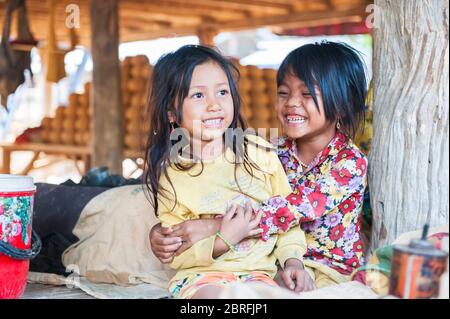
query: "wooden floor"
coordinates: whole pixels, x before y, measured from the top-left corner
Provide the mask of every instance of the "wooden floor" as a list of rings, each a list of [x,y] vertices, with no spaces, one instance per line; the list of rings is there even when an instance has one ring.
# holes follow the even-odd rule
[[[39,284],[32,284],[28,283],[25,292],[21,298],[24,299],[96,299],[89,295],[80,289],[76,288],[68,288],[65,286],[55,286]]]

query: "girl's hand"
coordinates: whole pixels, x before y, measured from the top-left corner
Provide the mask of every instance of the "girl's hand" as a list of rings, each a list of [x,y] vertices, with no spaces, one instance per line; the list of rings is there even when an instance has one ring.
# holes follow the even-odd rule
[[[173,231],[172,236],[176,236],[182,239],[182,243],[174,255],[178,256],[197,242],[203,239],[213,235],[220,229],[221,219],[217,218],[209,218],[207,219],[198,219],[185,221],[177,225],[173,226]]]
[[[302,292],[310,291],[315,289],[315,285],[313,280],[308,273],[304,268],[302,262],[296,259],[288,259],[285,264],[285,268],[281,273],[281,277],[285,286],[289,289],[297,293]]]
[[[256,215],[254,215],[252,206],[251,206],[250,202],[247,202],[244,207],[234,204],[228,209],[223,219],[221,224],[220,231],[230,244],[234,245],[240,242],[245,238],[254,236],[261,233],[261,229],[259,227],[259,223],[262,216],[262,212],[260,212]]]
[[[167,264],[172,262],[174,257],[174,253],[178,250],[182,243],[182,238],[173,236],[173,229],[169,228],[162,227],[160,223],[152,228],[149,235],[150,242],[152,251],[157,258],[163,263]]]

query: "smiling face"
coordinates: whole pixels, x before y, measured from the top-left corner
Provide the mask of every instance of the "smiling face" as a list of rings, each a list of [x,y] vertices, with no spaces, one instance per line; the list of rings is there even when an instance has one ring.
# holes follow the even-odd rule
[[[320,90],[317,86],[315,91],[320,109],[318,109],[308,88],[304,82],[289,72],[288,72],[278,87],[276,110],[278,118],[282,125],[285,133],[289,138],[299,140],[308,140],[320,135],[330,133],[332,136],[335,129],[335,123],[328,121],[326,117]]]
[[[195,140],[201,140],[202,144],[221,138],[232,122],[234,109],[232,97],[227,76],[221,67],[216,63],[210,61],[196,66],[193,72],[188,94],[183,102],[182,121],[181,126],[189,131],[191,137]],[[194,133],[200,133],[199,136],[194,136]]]

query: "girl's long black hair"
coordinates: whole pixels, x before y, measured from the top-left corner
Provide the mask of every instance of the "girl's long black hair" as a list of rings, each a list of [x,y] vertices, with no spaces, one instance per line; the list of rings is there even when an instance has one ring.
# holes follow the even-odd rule
[[[229,128],[246,130],[246,125],[240,113],[241,101],[237,88],[236,83],[239,78],[239,70],[232,62],[213,49],[198,45],[186,45],[174,52],[164,55],[159,59],[154,67],[151,80],[150,95],[148,106],[148,110],[151,117],[150,130],[146,146],[143,178],[148,192],[152,196],[150,200],[157,215],[158,209],[157,195],[168,198],[168,190],[161,187],[159,182],[162,173],[167,178],[175,197],[174,209],[176,205],[176,191],[168,175],[167,167],[173,166],[177,169],[186,171],[193,167],[196,163],[172,163],[170,157],[170,151],[174,141],[170,141],[171,127],[168,112],[170,111],[175,115],[177,124],[182,122],[183,102],[189,91],[192,75],[196,66],[209,62],[214,62],[222,68],[227,77],[234,107],[233,119]],[[243,161],[244,169],[253,177],[252,168],[260,170],[257,164],[248,158],[247,147],[250,141],[245,136],[243,145],[234,140],[231,147],[234,154],[243,154]],[[239,160],[236,156],[235,163],[235,179]]]

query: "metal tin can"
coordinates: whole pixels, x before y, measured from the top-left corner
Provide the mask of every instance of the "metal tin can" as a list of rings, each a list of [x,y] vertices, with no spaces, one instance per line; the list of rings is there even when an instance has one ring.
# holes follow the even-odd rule
[[[423,299],[437,297],[439,293],[440,276],[445,272],[447,265],[447,260],[448,254],[444,251],[436,249],[431,242],[423,239],[412,240],[408,246],[404,245],[394,245],[393,252],[389,290],[389,294],[395,296],[406,299]]]

